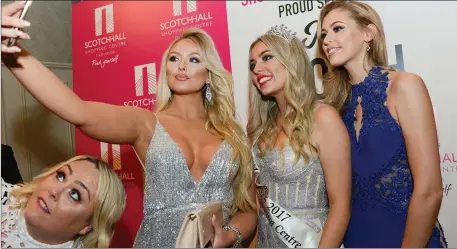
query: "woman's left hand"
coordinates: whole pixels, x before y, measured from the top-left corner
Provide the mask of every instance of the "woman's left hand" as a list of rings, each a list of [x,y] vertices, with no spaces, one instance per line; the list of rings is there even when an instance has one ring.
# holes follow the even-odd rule
[[[224,224],[220,221],[216,220],[216,219],[215,215],[214,217],[213,215],[212,222],[214,229],[215,234],[213,248],[225,248],[230,247],[234,244],[235,244],[237,238],[235,232],[230,230],[225,230],[222,228]]]

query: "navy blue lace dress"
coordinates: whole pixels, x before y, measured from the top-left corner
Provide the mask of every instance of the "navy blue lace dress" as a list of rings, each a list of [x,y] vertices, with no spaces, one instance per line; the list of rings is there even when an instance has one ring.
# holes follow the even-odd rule
[[[383,71],[378,67],[373,67],[363,82],[352,86],[352,95],[346,107],[343,119],[349,133],[351,142],[353,184],[352,191],[352,213],[350,223],[344,241],[344,247],[400,247],[402,242],[406,224],[408,206],[413,192],[413,181],[408,162],[405,141],[400,127],[388,111],[386,104],[387,95],[386,91],[388,84],[387,72]],[[438,248],[447,246],[441,226],[437,220],[428,247]],[[362,108],[362,125],[357,136],[355,122],[355,114],[359,101]]]

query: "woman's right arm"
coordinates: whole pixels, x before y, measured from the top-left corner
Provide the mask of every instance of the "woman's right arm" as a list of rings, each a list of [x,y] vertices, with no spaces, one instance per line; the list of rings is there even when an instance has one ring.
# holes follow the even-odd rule
[[[30,93],[35,98],[44,106],[61,118],[73,124],[77,127],[85,134],[93,139],[109,143],[134,145],[138,139],[143,130],[147,128],[147,124],[150,116],[152,116],[150,112],[141,108],[120,106],[96,102],[84,101],[77,96],[69,87],[52,72],[34,57],[22,48],[21,52],[13,54],[4,54],[2,60],[11,72]]]

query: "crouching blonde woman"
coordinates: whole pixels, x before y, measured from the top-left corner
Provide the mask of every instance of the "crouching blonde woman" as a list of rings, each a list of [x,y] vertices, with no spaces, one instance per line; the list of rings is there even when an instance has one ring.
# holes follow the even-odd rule
[[[2,180],[2,205],[1,248],[48,248],[52,247],[61,248],[79,247],[90,248],[107,248],[110,244],[116,222],[120,219],[125,207],[126,197],[122,182],[112,168],[102,160],[89,156],[77,156],[58,164],[37,176],[29,183],[13,185],[7,183]]]

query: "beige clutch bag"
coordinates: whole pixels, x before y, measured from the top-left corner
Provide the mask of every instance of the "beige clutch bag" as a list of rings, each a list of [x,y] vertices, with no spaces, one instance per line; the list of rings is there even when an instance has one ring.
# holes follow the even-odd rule
[[[193,211],[188,213],[185,217],[180,230],[176,243],[175,248],[212,248],[214,240],[214,228],[212,224],[212,218],[214,214],[219,221],[223,224],[223,218],[222,205],[220,201],[216,201],[211,203],[205,204]]]

